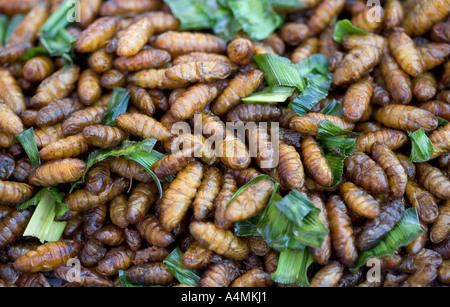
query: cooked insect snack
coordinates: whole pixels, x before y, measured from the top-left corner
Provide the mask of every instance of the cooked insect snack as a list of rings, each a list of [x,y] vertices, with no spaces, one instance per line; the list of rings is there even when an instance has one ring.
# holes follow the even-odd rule
[[[79,0],[0,0],[0,287],[270,287],[275,290],[284,287],[449,287],[450,279],[450,0],[382,0],[375,4],[362,0],[310,0],[288,1],[262,0]]]

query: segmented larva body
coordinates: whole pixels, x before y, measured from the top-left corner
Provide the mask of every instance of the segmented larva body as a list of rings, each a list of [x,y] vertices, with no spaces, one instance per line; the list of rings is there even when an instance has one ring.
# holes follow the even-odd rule
[[[76,256],[81,251],[82,247],[81,243],[69,240],[67,241],[48,242],[40,246],[35,250],[31,251],[14,261],[14,268],[21,272],[47,272],[61,265],[66,264],[68,260]]]

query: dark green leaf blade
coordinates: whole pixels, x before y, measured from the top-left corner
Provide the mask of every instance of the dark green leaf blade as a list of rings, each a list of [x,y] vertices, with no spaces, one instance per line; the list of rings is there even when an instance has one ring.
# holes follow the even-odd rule
[[[301,287],[308,287],[310,284],[308,280],[307,273],[308,268],[314,261],[309,249],[305,249],[301,250],[293,250],[289,249],[283,250],[280,254],[277,269],[271,276],[272,280],[279,283],[284,284],[296,284]]]
[[[240,0],[228,0],[227,4],[233,13],[234,17],[241,25],[244,31],[254,40],[263,40],[275,31],[283,22],[283,18],[274,11],[270,4],[269,0],[248,0],[244,1]]]
[[[334,38],[336,42],[341,43],[344,37],[351,34],[369,34],[369,33],[356,27],[352,25],[351,21],[347,19],[345,19],[336,23],[334,31]]]
[[[20,142],[28,156],[31,162],[33,167],[35,167],[39,166],[41,162],[40,159],[39,152],[36,143],[35,139],[34,130],[33,128],[29,128],[20,134],[16,136],[17,140]]]
[[[434,151],[433,145],[431,141],[428,137],[423,129],[421,129],[414,132],[408,132],[412,145],[411,154],[408,161],[415,162],[425,162],[431,159],[433,155]]]
[[[114,88],[110,102],[103,118],[103,124],[110,126],[116,126],[115,120],[118,115],[125,113],[128,107],[130,96],[130,90],[123,88],[118,87]]]

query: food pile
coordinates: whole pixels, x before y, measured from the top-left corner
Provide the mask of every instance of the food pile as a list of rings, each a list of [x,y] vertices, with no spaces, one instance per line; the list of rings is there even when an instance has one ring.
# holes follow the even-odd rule
[[[360,0],[238,0],[216,1],[190,0],[38,0],[0,0],[0,287],[121,287],[168,286],[233,287],[443,287],[450,283],[450,0],[386,0],[374,6]]]

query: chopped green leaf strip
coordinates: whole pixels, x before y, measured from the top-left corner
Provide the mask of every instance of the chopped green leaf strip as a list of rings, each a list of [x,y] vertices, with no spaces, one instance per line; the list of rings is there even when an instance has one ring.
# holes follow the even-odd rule
[[[365,265],[368,260],[372,258],[380,258],[389,255],[393,255],[396,250],[407,245],[413,241],[419,234],[423,233],[420,224],[416,208],[410,208],[403,211],[402,217],[398,223],[377,246],[371,249],[360,253],[356,266],[350,270],[355,273],[361,266]]]
[[[127,272],[122,270],[119,270],[118,275],[119,275],[119,279],[122,287],[126,288],[127,287],[145,287],[141,285],[137,285],[130,282],[127,275]]]
[[[74,1],[65,0],[58,8],[46,21],[42,26],[39,31],[47,38],[52,38],[56,36],[60,30],[66,28],[70,23],[68,16],[69,12],[75,8],[76,2]]]
[[[76,39],[65,29],[60,29],[54,37],[50,37],[44,36],[40,38],[40,41],[44,47],[52,57],[61,56],[65,54],[72,54],[76,41]]]
[[[303,116],[308,112],[321,100],[326,98],[331,85],[331,79],[327,76],[321,76],[319,75],[309,79],[308,85],[304,91],[288,105],[300,116]]]
[[[158,153],[152,149],[156,143],[156,140],[152,139],[146,139],[140,142],[129,141],[125,141],[118,147],[111,149],[98,149],[91,152],[88,156],[86,160],[87,166],[85,172],[80,180],[72,185],[70,192],[74,190],[77,185],[85,181],[85,177],[87,173],[94,165],[98,163],[115,157],[124,156],[126,157],[132,154],[140,154],[144,155],[149,156],[149,159],[153,159],[153,157],[161,157],[162,154]]]
[[[309,249],[305,249],[301,250],[296,250],[288,249],[281,251],[279,258],[277,269],[271,276],[272,280],[279,283],[284,284],[295,284],[301,287],[308,287],[310,284],[308,280],[307,273],[308,269],[314,261]]]
[[[141,165],[150,175],[156,184],[161,198],[163,194],[163,192],[162,187],[159,179],[156,175],[151,169],[151,166],[159,160],[153,159],[151,159],[151,155],[143,155],[138,153],[129,154],[126,158],[130,160],[134,161]]]
[[[356,136],[360,135],[360,133],[342,129],[331,121],[327,119],[321,122],[319,126],[319,133],[318,138],[323,138],[335,136],[341,136],[345,135]]]
[[[212,26],[209,16],[204,12],[203,8],[205,4],[206,4],[204,0],[195,0],[197,1],[189,0],[165,0],[165,3],[168,4],[171,10],[175,17],[179,18],[181,25],[181,30],[187,30],[210,29]]]
[[[369,33],[352,25],[351,21],[347,19],[345,19],[336,23],[334,31],[334,40],[339,43],[342,43],[343,38],[348,35],[355,34],[364,34],[362,35],[369,34]]]
[[[23,62],[24,61],[27,61],[35,57],[44,55],[48,57],[49,53],[46,48],[40,47],[36,47],[34,48],[28,49],[22,57]]]
[[[233,16],[232,12],[227,8],[220,8],[214,13],[210,15],[212,20],[213,27],[212,27],[215,34],[228,41],[233,39],[238,32],[242,30],[242,26]]]
[[[438,121],[438,125],[441,126],[445,126],[448,122],[449,124],[449,121],[441,117],[437,116]]]
[[[6,44],[5,40],[7,31],[8,21],[8,16],[4,15],[5,14],[0,14],[0,46],[4,46]]]
[[[16,206],[17,210],[22,210],[27,209],[32,206],[37,206],[42,199],[48,194],[52,197],[55,202],[55,214],[57,218],[62,216],[71,209],[63,202],[64,193],[60,192],[57,187],[47,187],[40,190],[29,200]]]
[[[295,87],[276,86],[274,87],[266,87],[261,91],[253,94],[243,99],[244,102],[249,103],[277,103],[284,102],[291,96],[292,96],[295,91]]]
[[[6,29],[6,33],[4,38],[4,42],[5,46],[9,41],[13,33],[13,32],[19,23],[24,19],[24,15],[22,14],[18,14],[13,16],[12,16],[9,21],[8,25]]]
[[[344,117],[343,113],[343,109],[342,105],[338,100],[334,99],[333,99],[330,104],[329,104],[320,111],[320,113],[328,115],[335,116],[342,118]]]
[[[280,86],[291,87],[296,87],[301,90],[304,90],[306,87],[306,81],[300,73],[296,66],[292,64],[288,58],[276,55],[276,54],[267,53],[265,54],[260,54],[255,56],[254,59],[258,66],[261,71],[264,72],[265,76],[267,82],[270,87]]]
[[[16,136],[17,140],[20,142],[28,156],[30,160],[33,167],[38,167],[41,163],[39,153],[36,143],[35,139],[34,130],[33,128],[29,128],[20,134]]]
[[[67,223],[67,222],[55,222],[56,212],[56,206],[57,201],[53,195],[50,191],[51,190],[44,187],[42,195],[38,192],[40,199],[32,216],[24,232],[23,236],[32,236],[38,238],[42,243],[50,241],[58,241],[61,237]]]
[[[130,98],[130,90],[124,88],[116,87],[113,91],[112,96],[107,109],[103,118],[103,124],[110,126],[116,126],[115,120],[117,116],[127,111],[128,106]]]
[[[163,261],[166,265],[166,267],[175,277],[178,281],[182,284],[193,286],[199,286],[201,275],[201,271],[189,269],[183,265],[182,260],[184,254],[179,248],[175,248]]]
[[[294,189],[283,198],[278,195],[274,195],[265,208],[260,214],[251,219],[235,223],[235,231],[238,236],[246,236],[255,234],[257,229],[260,236],[273,248],[280,251],[287,248],[296,249],[304,249],[305,246],[320,247],[324,238],[328,231],[318,217],[319,211],[309,199]]]
[[[433,145],[431,141],[428,137],[423,129],[421,129],[414,132],[407,132],[411,140],[412,145],[411,154],[408,161],[415,162],[424,162],[429,160],[432,158],[434,151]]]
[[[319,133],[317,140],[322,146],[325,152],[325,156],[332,170],[334,178],[333,186],[337,185],[340,181],[342,177],[345,158],[353,153],[356,147],[356,138],[349,138],[337,137],[344,135],[356,136],[360,133],[344,130],[333,123],[329,119],[322,121],[319,127]]]
[[[306,7],[306,4],[304,3],[300,0],[270,0],[271,3],[274,8],[301,8]]]
[[[227,4],[233,13],[234,17],[241,25],[244,31],[254,40],[263,40],[271,34],[284,22],[283,18],[274,11],[270,4],[269,0],[228,0]]]

